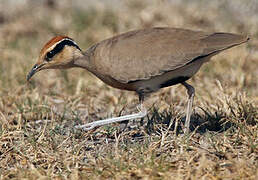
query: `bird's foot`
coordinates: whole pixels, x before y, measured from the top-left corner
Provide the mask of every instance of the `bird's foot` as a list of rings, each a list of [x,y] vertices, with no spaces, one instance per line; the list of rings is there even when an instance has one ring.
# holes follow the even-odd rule
[[[119,122],[127,120],[131,120],[132,119],[145,117],[147,115],[147,111],[145,107],[141,104],[139,108],[138,106],[137,108],[139,111],[139,112],[134,114],[128,115],[117,117],[101,120],[100,120],[93,122],[82,125],[78,125],[74,127],[78,129],[88,130],[86,131],[93,129],[93,128],[105,125],[112,123]]]

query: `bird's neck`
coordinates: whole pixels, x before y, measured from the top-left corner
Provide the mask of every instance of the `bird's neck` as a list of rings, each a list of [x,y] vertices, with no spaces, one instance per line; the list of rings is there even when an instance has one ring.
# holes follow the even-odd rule
[[[91,62],[90,55],[90,53],[86,51],[87,52],[83,52],[83,54],[82,54],[77,58],[74,60],[74,67],[78,67],[80,68],[87,69],[87,70],[92,72],[93,68],[92,70],[92,66],[90,62]]]

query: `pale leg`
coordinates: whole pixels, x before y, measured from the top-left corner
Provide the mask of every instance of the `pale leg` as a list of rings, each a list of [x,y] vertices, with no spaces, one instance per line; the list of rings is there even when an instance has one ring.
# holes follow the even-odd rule
[[[185,82],[183,82],[182,85],[184,85],[186,87],[188,95],[189,95],[187,107],[186,116],[185,126],[184,133],[187,134],[189,133],[190,127],[190,120],[192,112],[193,101],[194,99],[195,91],[194,87]]]
[[[122,116],[121,117],[117,117],[101,120],[96,121],[94,122],[88,123],[84,125],[78,125],[74,127],[76,128],[87,130],[90,130],[96,127],[106,125],[112,123],[119,122],[127,120],[129,120],[137,118],[142,118],[146,116],[147,115],[147,111],[143,104],[143,97],[140,96],[140,108],[136,107],[139,109],[139,112],[134,114]]]

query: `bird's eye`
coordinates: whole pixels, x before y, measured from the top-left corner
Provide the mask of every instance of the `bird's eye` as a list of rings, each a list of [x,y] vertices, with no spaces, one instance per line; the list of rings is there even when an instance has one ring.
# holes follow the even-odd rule
[[[54,54],[53,55],[52,51],[51,51],[47,53],[45,58],[47,62],[48,61],[51,61],[52,58]]]
[[[33,68],[35,71],[38,67],[38,65],[34,65]]]

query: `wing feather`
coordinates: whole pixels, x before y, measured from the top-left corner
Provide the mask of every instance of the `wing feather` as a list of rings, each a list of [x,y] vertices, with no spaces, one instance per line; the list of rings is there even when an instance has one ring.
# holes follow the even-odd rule
[[[151,29],[146,29],[128,32],[100,42],[94,49],[94,59],[92,62],[97,71],[122,83],[127,83],[130,81],[149,79],[154,76],[160,75],[166,72],[174,70],[187,64],[198,57],[209,55],[241,43],[248,39],[244,36],[226,33],[217,33],[194,31],[184,29],[170,28],[153,28]]]

